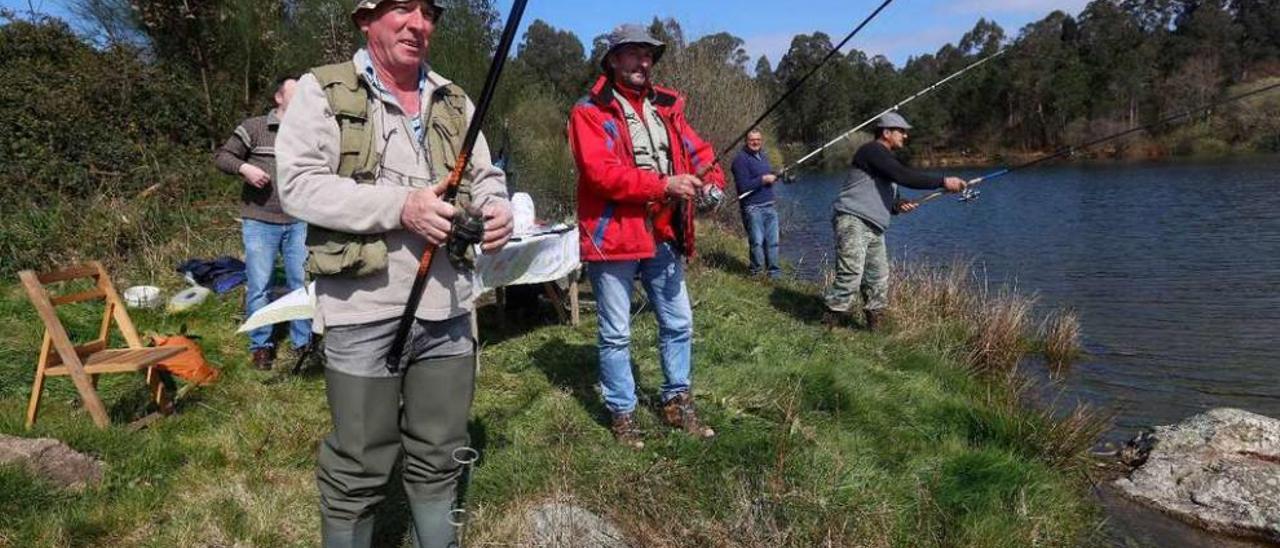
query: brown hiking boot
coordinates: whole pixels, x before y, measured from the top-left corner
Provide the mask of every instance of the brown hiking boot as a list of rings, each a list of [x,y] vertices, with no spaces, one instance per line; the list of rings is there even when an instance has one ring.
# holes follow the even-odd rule
[[[866,323],[866,328],[868,331],[875,332],[881,331],[884,323],[885,313],[882,309],[875,310],[867,310],[864,312],[864,316]]]
[[[702,424],[697,416],[692,396],[687,392],[681,392],[666,402],[663,406],[663,415],[665,422],[669,425],[680,429],[696,437],[707,439],[715,436],[714,430]]]
[[[266,347],[253,350],[252,355],[252,363],[254,368],[263,371],[270,371],[273,367],[274,357],[274,352],[273,348]]]
[[[641,432],[636,425],[632,413],[620,413],[613,414],[610,428],[616,440],[623,445],[635,450],[639,450],[643,449],[645,445],[643,441]]]

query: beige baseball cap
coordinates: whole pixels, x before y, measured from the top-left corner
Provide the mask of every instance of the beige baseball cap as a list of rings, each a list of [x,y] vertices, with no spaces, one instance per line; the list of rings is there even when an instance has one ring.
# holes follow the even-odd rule
[[[373,10],[385,2],[408,2],[414,0],[357,0],[356,4],[351,13],[353,21],[358,13],[364,10]],[[437,18],[443,13],[444,9],[436,0],[421,0],[426,4],[430,5],[436,12]]]

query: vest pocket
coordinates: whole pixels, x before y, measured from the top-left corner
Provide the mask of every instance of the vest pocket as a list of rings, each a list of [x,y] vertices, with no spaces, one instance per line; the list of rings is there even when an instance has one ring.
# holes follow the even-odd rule
[[[307,237],[308,257],[305,271],[314,276],[361,277],[384,270],[387,266],[387,247],[382,235],[359,235],[340,233],[309,224]]]

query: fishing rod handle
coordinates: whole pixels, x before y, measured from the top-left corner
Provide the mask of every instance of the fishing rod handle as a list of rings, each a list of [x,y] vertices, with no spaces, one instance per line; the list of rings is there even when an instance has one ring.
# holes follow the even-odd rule
[[[916,201],[917,204],[923,204],[932,201],[947,193],[945,190],[937,190]],[[977,177],[966,182],[966,189],[981,183],[992,176],[988,174],[987,176]]]

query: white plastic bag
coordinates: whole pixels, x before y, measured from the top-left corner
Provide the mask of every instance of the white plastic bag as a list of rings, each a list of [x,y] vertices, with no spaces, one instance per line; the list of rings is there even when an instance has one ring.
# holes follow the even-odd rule
[[[530,195],[526,193],[518,192],[513,195],[511,199],[514,219],[514,231],[515,235],[526,234],[533,231],[535,227],[536,221],[535,209],[533,201]]]

